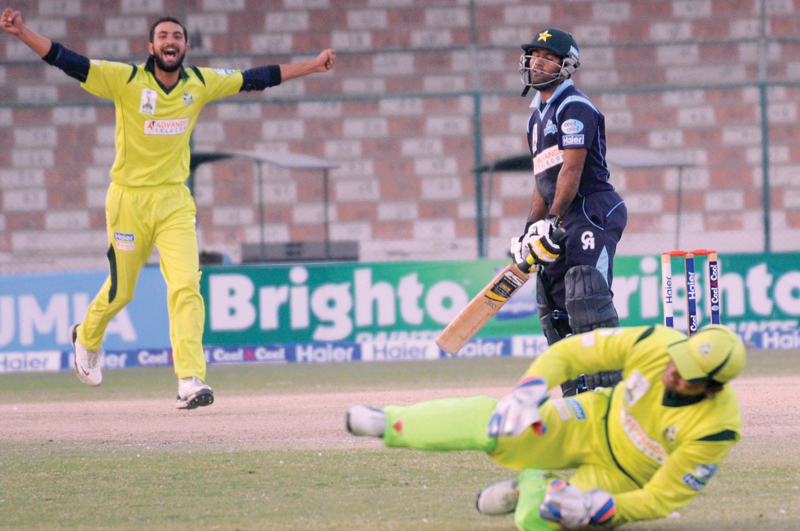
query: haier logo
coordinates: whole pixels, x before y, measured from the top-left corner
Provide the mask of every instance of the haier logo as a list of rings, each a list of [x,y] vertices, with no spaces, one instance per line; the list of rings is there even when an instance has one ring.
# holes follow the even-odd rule
[[[56,371],[61,369],[61,352],[55,351],[41,351],[39,352],[14,352],[0,353],[0,373],[11,372],[50,371]]]
[[[507,356],[511,354],[510,349],[510,341],[506,339],[478,339],[469,342],[456,353],[455,357],[463,358],[486,357],[492,357]]]
[[[354,351],[358,345],[346,344],[335,344],[329,343],[322,345],[317,344],[299,345],[296,346],[296,361],[300,363],[317,363],[332,362],[351,361],[359,358],[354,358]]]
[[[365,342],[361,344],[363,361],[411,360],[416,359],[436,359],[440,357],[439,348],[434,341],[389,341],[385,342]]]
[[[517,357],[535,357],[546,351],[549,346],[544,335],[526,335],[524,336],[514,336],[512,339],[512,356]]]

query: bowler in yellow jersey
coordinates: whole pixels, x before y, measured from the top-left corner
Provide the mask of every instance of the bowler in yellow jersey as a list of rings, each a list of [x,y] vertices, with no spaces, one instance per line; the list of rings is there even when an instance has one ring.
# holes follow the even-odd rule
[[[189,175],[190,150],[189,140],[199,114],[206,103],[242,91],[261,90],[295,78],[332,69],[336,58],[334,50],[325,50],[312,60],[293,64],[264,66],[243,71],[195,67],[183,68],[183,60],[189,47],[185,28],[178,19],[163,16],[151,26],[148,45],[149,59],[143,64],[136,65],[89,59],[39,35],[25,25],[20,12],[7,8],[0,17],[0,27],[26,44],[45,60],[81,82],[84,89],[97,96],[113,101],[116,107],[115,160],[110,172],[111,181],[106,200],[109,276],[88,310],[84,321],[70,330],[75,356],[74,370],[79,379],[89,385],[99,385],[102,380],[100,361],[105,330],[110,321],[133,297],[137,279],[155,245],[159,250],[161,270],[167,284],[170,331],[175,371],[180,381],[176,408],[191,409],[213,403],[213,391],[205,382],[206,364],[202,344],[205,310],[200,290],[199,258],[195,223],[196,205],[184,183]]]
[[[558,341],[536,359],[511,393],[500,400],[484,396],[436,400],[405,407],[387,406],[381,410],[355,405],[348,410],[346,424],[351,434],[381,437],[387,446],[435,450],[482,450],[497,463],[521,473],[517,480],[494,483],[481,491],[476,501],[478,510],[485,514],[513,514],[519,530],[574,529],[662,518],[687,504],[707,485],[734,444],[740,439],[742,424],[736,393],[729,383],[745,366],[746,350],[738,336],[725,326],[711,325],[689,338],[677,330],[660,326],[598,329]],[[565,399],[548,400],[548,390],[571,378],[607,370],[623,370],[623,380],[615,386]],[[569,482],[548,478],[546,471],[576,469]]]

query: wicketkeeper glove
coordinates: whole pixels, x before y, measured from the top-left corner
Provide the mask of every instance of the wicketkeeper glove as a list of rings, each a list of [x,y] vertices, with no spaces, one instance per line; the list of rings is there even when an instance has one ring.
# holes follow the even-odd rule
[[[562,249],[558,242],[563,237],[562,220],[559,216],[544,221],[546,225],[541,228],[537,237],[529,239],[526,243],[530,252],[530,256],[527,256],[528,263],[532,265],[536,264],[541,266],[545,266],[555,261],[562,254]]]
[[[523,433],[528,427],[532,427],[537,434],[541,435],[545,433],[546,427],[541,418],[539,408],[548,398],[548,385],[543,378],[536,376],[530,376],[520,381],[510,394],[500,400],[497,405],[489,422],[487,429],[489,437],[496,438],[506,436],[516,437]]]
[[[561,479],[553,479],[548,485],[546,493],[539,509],[540,518],[557,523],[569,530],[582,528],[590,525],[597,526],[609,523],[615,515],[616,505],[613,497],[610,493],[597,489],[585,492]]]

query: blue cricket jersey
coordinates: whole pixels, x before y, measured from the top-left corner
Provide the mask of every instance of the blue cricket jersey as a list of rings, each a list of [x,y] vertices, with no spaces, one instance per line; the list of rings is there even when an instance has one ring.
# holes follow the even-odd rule
[[[537,92],[530,106],[534,110],[528,122],[527,137],[533,160],[536,188],[549,209],[554,199],[557,179],[564,160],[563,149],[587,148],[587,154],[576,199],[600,191],[610,191],[615,189],[609,182],[609,171],[605,162],[606,143],[604,117],[584,94],[575,87],[572,80],[568,79],[560,85],[546,103],[541,103],[541,94]]]

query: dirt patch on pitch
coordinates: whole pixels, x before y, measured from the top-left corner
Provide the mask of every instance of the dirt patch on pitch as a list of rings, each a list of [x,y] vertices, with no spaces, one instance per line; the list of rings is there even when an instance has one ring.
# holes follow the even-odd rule
[[[342,448],[377,445],[379,441],[351,437],[344,431],[344,413],[349,405],[363,403],[379,407],[389,404],[405,405],[424,400],[457,396],[473,396],[482,394],[499,397],[507,392],[507,388],[473,388],[465,389],[282,395],[233,396],[218,396],[214,405],[192,411],[179,411],[172,408],[172,402],[165,400],[42,403],[0,405],[0,440],[15,441],[50,440],[54,441],[167,444],[194,444],[215,443],[283,449],[322,448]],[[746,378],[735,384],[743,415],[744,435],[797,436],[800,432],[796,419],[800,417],[800,377]]]

